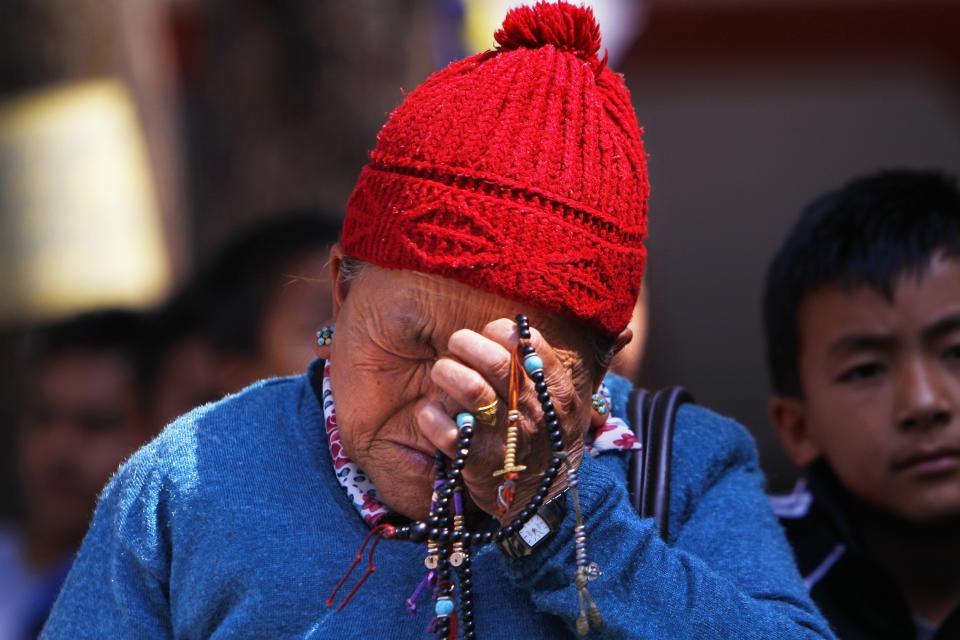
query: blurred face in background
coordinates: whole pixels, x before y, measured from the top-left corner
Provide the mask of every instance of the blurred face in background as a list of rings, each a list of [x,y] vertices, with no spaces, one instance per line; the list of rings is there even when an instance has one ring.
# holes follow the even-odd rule
[[[272,293],[265,311],[260,331],[263,370],[267,376],[287,375],[303,373],[315,356],[313,348],[316,331],[332,317],[332,292],[328,264],[329,251],[325,249],[296,260],[287,269],[288,277],[284,277]]]
[[[295,259],[284,266],[280,274],[270,284],[257,330],[257,347],[255,352],[222,352],[216,355],[216,388],[220,394],[233,393],[258,380],[275,377],[302,374],[316,356],[314,352],[315,334],[323,324],[329,324],[332,314],[332,290],[328,265],[329,250],[324,248]]]
[[[30,534],[75,545],[82,538],[91,517],[99,492],[119,466],[148,436],[133,368],[120,353],[76,350],[50,356],[40,364],[28,386],[19,427],[18,448],[19,471],[23,488]]]

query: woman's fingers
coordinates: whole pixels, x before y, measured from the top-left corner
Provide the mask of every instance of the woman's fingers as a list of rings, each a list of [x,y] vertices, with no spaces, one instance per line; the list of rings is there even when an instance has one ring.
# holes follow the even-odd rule
[[[421,399],[414,408],[414,413],[421,432],[431,443],[435,447],[451,458],[455,457],[457,448],[458,432],[454,419],[447,414],[442,405],[434,400]]]
[[[536,328],[531,327],[530,343],[543,362],[544,378],[552,401],[559,409],[558,413],[575,413],[579,403],[577,393],[570,373],[559,357],[556,351]],[[483,330],[483,335],[500,344],[506,345],[511,349],[515,349],[519,339],[515,321],[504,318],[489,323]],[[538,404],[532,383],[527,383],[524,388],[522,402]],[[562,424],[571,429],[577,426],[561,419]]]
[[[453,332],[448,344],[451,353],[458,358],[467,369],[471,369],[480,374],[498,396],[503,399],[508,397],[510,359],[519,341],[516,323],[506,318],[502,318],[485,325],[482,334],[466,329]],[[530,343],[544,363],[544,373],[548,391],[566,430],[575,431],[580,427],[572,421],[562,419],[568,414],[577,414],[580,401],[570,373],[557,353],[536,328],[531,328]],[[493,395],[476,391],[480,386],[476,379],[471,379],[469,390],[457,394],[453,388],[444,387],[445,391],[455,396],[464,408],[472,411],[493,401]],[[532,382],[526,380],[521,391],[521,404],[536,415],[539,404]]]
[[[506,341],[496,341],[490,337],[465,328],[453,333],[448,342],[448,348],[463,364],[477,372],[485,379],[498,396],[507,398],[511,354],[516,344],[516,340],[511,344]],[[492,401],[492,396],[488,402],[465,407],[471,411]]]
[[[497,395],[494,389],[488,381],[481,373],[467,365],[449,358],[440,358],[434,364],[431,371],[431,379],[438,387],[465,410],[474,414],[479,407],[487,406],[497,399]]]
[[[508,392],[510,361],[511,356],[515,351],[519,341],[516,323],[506,318],[501,318],[487,324],[480,333],[467,329],[458,330],[451,335],[448,344],[451,353],[469,367],[479,372],[491,385],[499,396],[506,397]],[[531,344],[543,361],[545,375],[548,385],[569,379],[569,375],[553,349],[536,328],[531,328]]]
[[[500,439],[500,434],[475,426],[475,432],[464,472],[464,478],[469,492],[477,505],[491,513],[495,511],[496,480],[491,475],[492,471],[503,458],[503,445]],[[435,400],[423,399],[415,406],[415,416],[421,432],[431,444],[452,459],[456,457],[458,448],[459,432],[454,419],[449,416],[443,406]]]
[[[450,413],[452,403],[471,413],[499,398],[499,419],[495,428],[487,428],[479,422],[475,426],[471,448],[463,478],[475,502],[490,513],[496,513],[496,489],[500,481],[491,472],[503,465],[505,449],[505,430],[511,359],[516,352],[519,339],[515,322],[504,318],[487,324],[482,333],[465,329],[452,334],[448,346],[451,356],[438,359],[431,369],[431,381],[449,402],[441,403],[435,400],[421,400],[415,409],[417,421],[424,436],[448,456],[454,457],[459,436],[454,417]],[[569,434],[579,434],[577,415],[580,405],[571,373],[558,354],[536,329],[531,329],[530,343],[543,361],[547,389],[563,429]],[[518,442],[517,461],[539,471],[546,464],[550,449],[546,437],[537,435],[542,430],[543,409],[533,382],[524,373],[519,402],[522,415],[522,435]],[[518,488],[517,500],[522,501],[536,488],[537,476],[534,472]],[[569,444],[576,446],[575,437]]]

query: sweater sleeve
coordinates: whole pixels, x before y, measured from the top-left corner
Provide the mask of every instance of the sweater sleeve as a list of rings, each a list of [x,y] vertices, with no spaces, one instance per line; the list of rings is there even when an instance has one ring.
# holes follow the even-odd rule
[[[165,489],[159,473],[150,464],[150,446],[134,456],[114,477],[102,493],[90,528],[42,633],[41,639],[127,638],[148,639],[172,637],[169,601],[169,546],[167,538],[164,499]]]
[[[604,575],[587,585],[604,618],[604,628],[591,638],[719,638],[794,639],[833,638],[831,632],[808,597],[791,558],[791,552],[765,498],[752,440],[741,426],[696,407],[682,408],[675,436],[671,494],[671,534],[668,543],[659,539],[652,519],[640,519],[633,510],[626,491],[625,465],[621,456],[585,458],[580,471],[580,499],[587,531],[589,558],[599,564]],[[508,562],[508,574],[519,587],[529,593],[536,610],[563,619],[573,634],[578,611],[577,594],[572,582],[574,570],[573,512],[568,499],[568,513],[558,533],[532,556]]]

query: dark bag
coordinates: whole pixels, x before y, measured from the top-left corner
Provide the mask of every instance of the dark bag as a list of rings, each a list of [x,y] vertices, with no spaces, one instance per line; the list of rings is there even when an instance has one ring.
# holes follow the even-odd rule
[[[660,538],[666,540],[668,534],[670,501],[670,475],[674,426],[678,410],[684,403],[695,403],[693,396],[684,388],[675,385],[653,392],[637,388],[629,395],[628,414],[632,420],[632,425],[643,445],[642,451],[634,452],[631,460],[628,481],[631,501],[641,518],[654,517]]]

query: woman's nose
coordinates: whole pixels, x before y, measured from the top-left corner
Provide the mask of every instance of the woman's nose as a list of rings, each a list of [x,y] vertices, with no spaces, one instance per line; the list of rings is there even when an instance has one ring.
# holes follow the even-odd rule
[[[952,400],[941,370],[936,364],[923,360],[919,360],[906,367],[898,382],[897,397],[897,423],[903,429],[925,429],[944,425],[950,422],[954,408]]]

